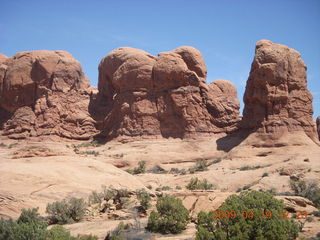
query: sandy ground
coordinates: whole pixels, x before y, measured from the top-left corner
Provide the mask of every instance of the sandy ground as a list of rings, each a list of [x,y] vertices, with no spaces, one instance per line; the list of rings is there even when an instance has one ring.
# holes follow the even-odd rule
[[[0,137],[0,217],[9,218],[14,218],[18,217],[22,208],[39,207],[40,214],[45,215],[45,208],[47,203],[73,196],[87,198],[92,190],[100,190],[102,185],[133,190],[152,186],[152,191],[159,187],[168,186],[174,189],[178,186],[183,189],[173,191],[174,196],[182,193],[185,204],[193,203],[191,199],[198,199],[202,195],[190,197],[190,192],[184,188],[192,177],[205,178],[215,186],[215,190],[206,194],[202,198],[210,200],[212,204],[199,204],[196,210],[216,208],[222,203],[227,196],[246,186],[256,190],[268,190],[273,188],[278,192],[284,192],[289,191],[289,176],[320,183],[320,148],[318,144],[313,142],[303,133],[285,134],[280,140],[268,142],[263,141],[257,135],[253,134],[240,141],[237,137],[224,138],[178,139],[163,139],[132,141],[112,141],[99,146],[85,145],[81,142],[64,140],[54,138],[40,139],[33,139],[26,141],[15,141]],[[209,162],[217,161],[209,166],[207,171],[183,175],[171,173],[161,174],[148,173],[132,175],[123,170],[136,168],[139,161],[146,161],[147,170],[157,165],[167,170],[174,168],[189,170],[199,159],[205,159]],[[107,232],[115,228],[119,221],[100,218],[65,226],[74,234],[94,233],[103,238]],[[178,236],[153,236],[154,239],[194,239],[195,226],[191,224],[185,232]],[[306,224],[303,236],[312,236],[320,226],[320,221]],[[246,166],[257,168],[253,170],[239,170]],[[142,225],[146,223],[146,219],[141,219]]]

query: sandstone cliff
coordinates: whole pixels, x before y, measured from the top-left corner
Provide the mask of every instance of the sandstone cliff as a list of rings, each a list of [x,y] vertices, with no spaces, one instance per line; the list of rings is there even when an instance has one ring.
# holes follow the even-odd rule
[[[144,136],[185,137],[197,135],[207,135],[224,132],[231,132],[237,129],[237,124],[239,120],[239,102],[237,98],[237,90],[233,84],[224,80],[218,80],[209,85],[205,83],[207,72],[203,57],[199,51],[191,47],[181,47],[173,51],[162,53],[155,57],[141,50],[126,47],[116,49],[103,58],[99,66],[99,97],[107,106],[102,128],[105,137],[129,136]]]
[[[17,54],[11,58],[0,56],[0,123],[3,130],[3,134],[13,138],[25,138],[31,136],[54,135],[75,139],[87,139],[96,133],[93,120],[88,113],[89,98],[89,83],[82,70],[80,63],[73,58],[71,54],[63,51],[35,51],[31,52],[22,52]]]
[[[299,53],[295,50],[282,45],[273,43],[267,40],[262,40],[256,43],[256,51],[247,83],[244,98],[245,105],[241,125],[244,128],[268,134],[274,137],[281,136],[284,132],[304,131],[311,139],[316,139],[316,133],[313,119],[312,96],[307,88],[306,67]]]

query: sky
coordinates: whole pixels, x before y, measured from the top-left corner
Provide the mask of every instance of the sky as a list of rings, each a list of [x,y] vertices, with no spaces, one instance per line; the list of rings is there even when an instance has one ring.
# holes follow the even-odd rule
[[[18,52],[36,50],[64,50],[70,52],[81,64],[92,85],[97,86],[99,61],[112,50],[119,47],[128,46],[142,49],[154,55],[166,51],[172,50],[180,46],[188,45],[199,49],[204,56],[208,71],[207,83],[217,79],[225,79],[234,83],[237,87],[242,111],[243,107],[242,99],[254,54],[255,43],[262,39],[268,39],[274,42],[286,45],[299,51],[307,67],[308,88],[313,94],[314,119],[320,114],[320,0],[196,0],[115,0],[111,1],[95,0],[56,0],[52,1],[36,0],[1,0],[0,29],[0,53],[11,56]]]

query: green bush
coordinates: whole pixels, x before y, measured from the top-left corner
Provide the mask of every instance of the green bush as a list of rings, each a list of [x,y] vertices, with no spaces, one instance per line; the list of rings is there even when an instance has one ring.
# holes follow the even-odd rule
[[[78,222],[82,219],[85,213],[86,208],[86,204],[84,200],[81,198],[69,198],[71,199],[60,201],[54,202],[47,205],[46,212],[51,215],[49,219],[53,222],[51,223],[65,224],[69,223]]]
[[[207,171],[208,169],[207,167],[209,166],[208,161],[207,159],[202,159],[197,161],[195,166],[189,169],[189,172],[192,173],[200,171]]]
[[[90,205],[98,203],[102,203],[103,200],[109,201],[109,200],[113,199],[113,198],[115,195],[116,190],[115,190],[111,188],[109,189],[105,186],[103,186],[101,192],[91,191],[93,192],[89,195],[88,202]]]
[[[129,225],[127,224],[122,223],[124,222],[120,222],[117,227],[117,228],[112,231],[111,233],[109,232],[106,237],[105,240],[124,240],[126,239],[121,236],[121,234],[125,231],[129,229]]]
[[[281,219],[280,212],[284,211],[284,203],[274,198],[271,194],[263,192],[252,191],[250,192],[244,192],[239,195],[233,195],[227,198],[227,199],[218,210],[224,213],[227,211],[236,213],[235,218],[223,218],[223,214],[218,215],[212,211],[208,213],[202,212],[198,213],[196,240],[205,240],[214,239],[218,240],[251,239],[267,240],[294,239],[298,236],[298,224],[293,221],[295,220]],[[267,211],[272,212],[272,217],[267,217]]]
[[[148,219],[147,229],[152,232],[159,232],[163,234],[171,233],[176,234],[182,232],[186,227],[188,223],[188,219],[189,213],[187,209],[183,205],[181,200],[169,195],[164,196],[159,198],[156,205],[157,211],[152,211]]]
[[[47,225],[43,218],[39,216],[37,208],[27,210],[23,209],[21,214],[17,221],[0,219],[0,240],[28,240],[30,239],[45,240],[47,232],[46,229]]]
[[[47,230],[47,225],[43,217],[39,216],[38,209],[34,208],[34,209],[23,210],[20,216],[17,221],[0,219],[0,240],[98,240],[97,236],[90,235],[86,235],[79,237],[75,237],[71,236],[70,232],[61,226],[58,225],[53,227],[49,230]]]
[[[82,235],[77,237],[77,240],[98,240],[98,237],[94,235],[90,234],[91,235]]]
[[[72,236],[71,236],[70,232],[61,226],[59,225],[55,225],[57,226],[53,226],[48,232],[46,240],[77,240],[77,238]]]
[[[138,190],[136,194],[137,194],[137,198],[140,202],[141,207],[143,212],[146,212],[147,209],[150,208],[150,203],[151,199],[150,195],[146,190],[142,189]]]
[[[200,180],[197,178],[191,178],[191,179],[187,185],[186,188],[190,190],[208,190],[213,189],[213,184],[210,184],[207,180],[207,179]]]
[[[317,185],[317,183],[313,182],[306,183],[305,181],[301,180],[293,181],[295,180],[290,180],[290,186],[292,190],[293,190],[295,195],[301,196],[307,198],[313,202],[316,206],[318,208],[320,208],[320,189]]]
[[[138,163],[138,167],[137,167],[132,170],[128,169],[127,172],[134,175],[138,174],[145,173],[146,169],[146,162],[144,161],[139,161]]]

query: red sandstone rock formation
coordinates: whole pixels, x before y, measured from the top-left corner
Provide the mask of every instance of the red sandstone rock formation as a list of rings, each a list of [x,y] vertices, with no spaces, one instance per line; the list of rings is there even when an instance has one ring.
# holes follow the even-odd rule
[[[80,63],[73,58],[71,54],[63,51],[35,51],[18,53],[10,59],[0,55],[0,109],[1,113],[0,118],[4,134],[12,138],[25,138],[31,136],[51,135],[51,134],[74,139],[87,139],[96,133],[93,120],[88,113],[88,107],[90,99],[89,94],[89,83],[82,71]]]
[[[157,57],[151,55],[141,50],[126,47],[116,49],[103,58],[99,66],[99,98],[106,106],[106,115],[102,125],[103,135],[108,137],[127,136],[148,136],[183,137],[224,132],[231,132],[237,129],[237,124],[239,120],[239,103],[236,89],[230,81],[218,80],[208,86],[205,81],[207,72],[203,57],[199,51],[191,47],[181,47],[173,51],[162,53]]]
[[[305,131],[308,136],[315,140],[315,132],[314,123],[312,117],[313,113],[312,104],[312,94],[307,90],[306,67],[299,53],[295,50],[279,44],[275,44],[267,40],[262,40],[256,43],[256,51],[247,83],[244,99],[245,106],[243,114],[242,127],[245,128],[280,136],[286,131]]]
[[[319,141],[320,139],[320,116],[318,116],[316,120],[317,129]]]

